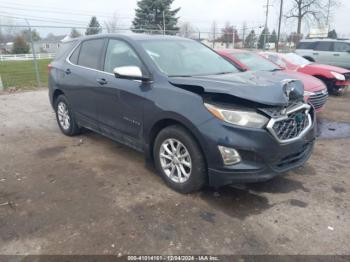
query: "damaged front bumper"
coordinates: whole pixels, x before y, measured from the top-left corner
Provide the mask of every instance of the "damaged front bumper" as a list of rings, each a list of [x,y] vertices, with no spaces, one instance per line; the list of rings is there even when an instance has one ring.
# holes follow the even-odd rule
[[[211,186],[218,187],[229,184],[238,183],[249,183],[267,180],[303,165],[309,158],[312,152],[316,135],[315,118],[314,112],[312,112],[312,124],[304,134],[297,139],[287,143],[281,143],[266,129],[244,128],[224,123],[214,118],[208,122],[201,125],[200,129],[204,138],[204,152],[206,156],[208,167],[209,183]],[[234,149],[239,153],[241,160],[238,164],[225,166],[218,148],[219,145]]]

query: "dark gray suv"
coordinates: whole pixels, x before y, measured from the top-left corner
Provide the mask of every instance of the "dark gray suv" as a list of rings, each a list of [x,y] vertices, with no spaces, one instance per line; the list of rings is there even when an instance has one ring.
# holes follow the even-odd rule
[[[196,41],[171,36],[125,35],[108,34],[82,38],[64,43],[56,57],[49,67],[49,94],[51,103],[56,113],[58,125],[63,133],[70,136],[78,134],[82,127],[95,131],[144,153],[147,160],[154,163],[157,171],[171,188],[183,193],[193,192],[208,184],[216,187],[237,182],[253,182],[267,180],[279,174],[300,166],[308,159],[312,151],[315,137],[314,109],[303,101],[303,87],[301,83],[285,76],[285,80],[280,81],[282,72],[241,72],[231,63],[209,48]]]

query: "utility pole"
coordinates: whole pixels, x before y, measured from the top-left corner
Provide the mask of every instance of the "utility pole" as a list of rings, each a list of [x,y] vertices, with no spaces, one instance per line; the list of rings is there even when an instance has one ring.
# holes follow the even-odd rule
[[[234,25],[232,28],[232,47],[234,50],[235,46],[235,36],[236,28]]]
[[[245,46],[245,36],[247,27],[246,22],[243,23],[242,34],[242,39],[243,49]]]
[[[27,19],[25,19],[26,22],[28,26],[29,32],[29,38],[31,43],[31,47],[33,56],[33,60],[36,76],[36,78],[38,86],[39,87],[41,86],[39,72],[36,56],[36,52],[34,47],[34,43],[33,41],[31,27]]]
[[[164,9],[162,13],[163,19],[163,34],[164,36],[166,31],[165,24],[165,16]]]
[[[264,50],[266,49],[267,35],[267,27],[268,23],[269,7],[270,6],[269,2],[270,4],[269,0],[267,0],[266,11],[265,27],[264,30],[265,34],[264,32],[264,44],[263,48]]]
[[[278,29],[277,40],[276,47],[276,51],[279,52],[279,46],[280,38],[281,24],[283,13],[283,0],[280,0],[280,9],[279,18]]]

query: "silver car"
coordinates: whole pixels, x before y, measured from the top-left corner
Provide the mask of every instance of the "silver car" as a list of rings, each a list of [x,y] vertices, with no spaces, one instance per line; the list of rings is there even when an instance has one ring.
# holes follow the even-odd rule
[[[295,52],[298,54],[311,61],[314,62],[336,66],[350,69],[350,40],[323,39],[307,39],[303,40],[298,44]]]

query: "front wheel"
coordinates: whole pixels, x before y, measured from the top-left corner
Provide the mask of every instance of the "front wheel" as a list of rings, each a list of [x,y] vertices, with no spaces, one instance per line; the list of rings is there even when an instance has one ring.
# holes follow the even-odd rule
[[[160,174],[169,187],[181,193],[191,193],[200,190],[205,185],[207,176],[205,161],[202,153],[197,142],[195,140],[192,135],[183,128],[175,125],[176,126],[170,126],[160,131],[156,138],[153,151],[156,169]]]

